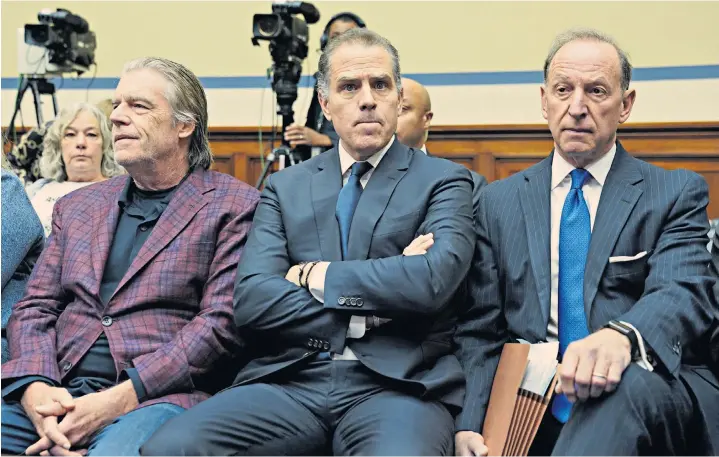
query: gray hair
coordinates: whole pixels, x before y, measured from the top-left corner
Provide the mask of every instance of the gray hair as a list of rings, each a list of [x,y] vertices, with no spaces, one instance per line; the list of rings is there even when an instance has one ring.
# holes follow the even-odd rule
[[[63,159],[61,142],[65,131],[81,112],[86,112],[92,114],[98,122],[102,143],[101,175],[108,178],[125,173],[124,169],[115,162],[110,123],[105,114],[95,105],[82,102],[63,109],[48,128],[43,140],[43,151],[39,162],[41,174],[44,178],[61,182],[66,181],[68,178]]]
[[[623,50],[619,46],[613,38],[606,34],[597,30],[584,28],[575,28],[562,33],[555,38],[544,64],[544,82],[547,83],[548,71],[550,66],[557,52],[565,45],[571,42],[584,40],[591,41],[595,41],[609,44],[613,46],[618,54],[621,72],[621,77],[620,81],[623,92],[628,90],[632,74],[632,66],[629,60],[628,54]]]
[[[336,37],[330,41],[319,59],[317,79],[317,89],[320,95],[326,100],[329,94],[329,81],[331,70],[330,63],[333,55],[340,46],[347,44],[359,44],[368,47],[379,46],[386,50],[391,57],[395,84],[398,94],[401,89],[401,74],[398,50],[388,40],[377,33],[365,28],[354,28]]]
[[[169,83],[165,95],[171,108],[173,117],[173,125],[180,123],[194,124],[194,130],[190,139],[190,144],[188,154],[188,161],[191,168],[209,169],[213,162],[213,158],[209,143],[207,101],[205,92],[198,78],[188,68],[171,60],[157,57],[145,57],[128,62],[123,69],[123,73],[144,69],[152,69],[161,74]]]

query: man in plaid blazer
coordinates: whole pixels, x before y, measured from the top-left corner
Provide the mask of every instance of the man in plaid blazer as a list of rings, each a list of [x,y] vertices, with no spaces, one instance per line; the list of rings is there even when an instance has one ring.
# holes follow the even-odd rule
[[[90,455],[138,455],[140,446],[163,422],[209,397],[217,387],[218,369],[239,353],[241,344],[233,323],[232,297],[235,273],[260,195],[255,189],[229,176],[208,170],[213,161],[207,140],[207,103],[200,81],[185,67],[165,59],[147,58],[127,63],[115,94],[111,120],[117,161],[127,169],[130,176],[121,176],[75,191],[56,203],[53,216],[53,232],[28,285],[24,298],[14,307],[8,330],[11,358],[2,368],[2,452],[11,454],[49,452],[54,455],[78,455],[86,450]],[[82,155],[82,146],[73,154]]]

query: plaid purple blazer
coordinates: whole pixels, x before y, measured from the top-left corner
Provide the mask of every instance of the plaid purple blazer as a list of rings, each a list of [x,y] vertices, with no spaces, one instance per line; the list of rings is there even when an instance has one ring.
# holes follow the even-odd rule
[[[8,325],[11,359],[2,366],[2,381],[29,375],[41,375],[60,382],[83,357],[103,331],[107,336],[118,374],[128,367],[136,368],[147,392],[148,400],[139,406],[167,402],[188,408],[209,397],[203,389],[218,364],[239,352],[240,342],[233,320],[233,288],[236,271],[259,199],[258,191],[228,175],[211,171],[197,170],[181,184],[107,304],[103,305],[99,295],[101,279],[120,213],[117,201],[129,177],[121,176],[78,190],[59,200],[54,207],[52,235],[30,278],[24,298],[15,305]]]

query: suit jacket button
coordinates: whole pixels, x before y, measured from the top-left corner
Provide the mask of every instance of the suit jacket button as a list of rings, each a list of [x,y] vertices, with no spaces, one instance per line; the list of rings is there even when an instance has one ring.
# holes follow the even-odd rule
[[[350,306],[357,306],[357,298],[355,297],[351,297],[350,300]]]
[[[330,346],[328,342],[324,342],[322,346],[322,347],[325,351],[329,350]]]
[[[103,326],[108,327],[112,325],[113,321],[113,319],[109,316],[104,316],[101,321]]]
[[[345,305],[346,301],[346,298],[344,296],[340,296],[338,299],[337,303],[341,306]]]
[[[363,299],[361,298],[357,298],[357,306],[359,307],[363,306]]]
[[[68,361],[63,364],[63,370],[67,372],[68,370],[69,372],[72,367],[72,363]]]
[[[307,346],[310,347],[312,347],[313,341],[312,337],[311,339],[310,337],[307,343]]]

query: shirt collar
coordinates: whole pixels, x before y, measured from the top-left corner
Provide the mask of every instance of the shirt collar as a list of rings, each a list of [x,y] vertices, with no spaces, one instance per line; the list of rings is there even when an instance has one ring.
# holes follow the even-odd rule
[[[596,161],[587,166],[586,169],[589,172],[593,179],[603,186],[612,165],[616,152],[616,142],[609,151]],[[552,189],[556,188],[571,172],[575,167],[567,161],[557,152],[556,147],[553,154],[551,188]]]
[[[128,204],[132,203],[132,197],[136,188],[136,185],[132,177],[128,175],[128,178],[118,200],[119,205],[123,210]],[[187,173],[179,183],[171,188],[162,190],[165,191],[170,191],[163,200],[163,203],[167,204],[174,193],[194,171],[194,169],[190,168]]]
[[[423,153],[427,154],[426,144],[424,145],[420,148],[422,152],[425,152]]]
[[[341,170],[343,176],[356,161],[344,148],[342,140],[340,140],[338,146]],[[394,134],[385,147],[371,156],[366,160],[374,169],[376,168],[395,140]]]
[[[119,197],[118,203],[122,209],[131,202],[131,198],[130,193],[131,189],[134,184],[132,177],[128,175],[127,180],[123,189]]]

